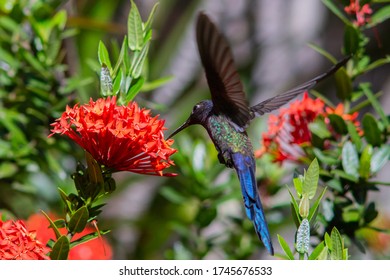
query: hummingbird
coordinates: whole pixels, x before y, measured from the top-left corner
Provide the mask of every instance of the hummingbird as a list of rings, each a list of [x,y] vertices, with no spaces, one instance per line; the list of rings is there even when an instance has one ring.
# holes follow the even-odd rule
[[[346,63],[349,57],[343,59],[326,72],[282,94],[277,95],[250,107],[246,98],[243,86],[234,64],[233,55],[226,39],[216,26],[204,12],[200,12],[197,18],[196,29],[196,37],[199,53],[211,94],[211,100],[203,100],[195,105],[188,119],[170,135],[168,139],[189,126],[199,124],[205,128],[217,151],[219,162],[229,168],[234,168],[238,176],[240,183],[246,215],[254,224],[255,231],[269,253],[273,256],[274,252],[271,238],[259,194],[255,177],[256,167],[252,144],[246,132],[246,128],[254,118],[277,109],[298,95],[314,87],[317,83],[331,75]]]

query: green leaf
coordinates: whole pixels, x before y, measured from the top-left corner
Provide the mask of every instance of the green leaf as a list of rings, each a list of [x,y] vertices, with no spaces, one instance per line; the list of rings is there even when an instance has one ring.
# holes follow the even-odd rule
[[[108,67],[109,71],[110,70],[112,69],[111,62],[109,56],[109,54],[106,47],[102,41],[99,41],[98,50],[98,58],[101,66],[103,67],[104,65]]]
[[[338,63],[337,62],[337,59],[330,53],[328,52],[324,49],[314,44],[309,43],[308,46],[326,58],[334,64]]]
[[[370,113],[366,113],[363,118],[362,123],[363,128],[364,132],[364,137],[366,138],[367,142],[374,146],[379,146],[383,143],[382,142],[381,132],[378,126],[377,121],[374,116]]]
[[[133,0],[131,0],[131,8],[128,19],[128,45],[131,51],[141,51],[142,48],[144,43],[143,37],[143,33],[142,20],[137,7]]]
[[[328,233],[326,231],[324,238],[325,243],[329,250],[332,250],[332,241]]]
[[[144,78],[142,77],[141,77],[132,85],[131,86],[127,95],[126,96],[126,103],[130,102],[140,91],[142,87],[144,82]]]
[[[176,204],[182,204],[185,200],[186,202],[186,197],[173,188],[171,187],[162,187],[160,190],[160,194],[164,197],[169,201]]]
[[[144,27],[144,34],[148,33],[152,28],[152,25],[155,13],[159,4],[159,2],[156,2],[153,7],[152,10],[149,15],[148,19],[145,24]]]
[[[367,179],[369,178],[371,173],[370,171],[372,154],[373,154],[373,150],[372,146],[368,144],[363,151],[361,156],[360,158],[360,162],[359,171],[360,177]]]
[[[330,10],[338,17],[343,21],[345,25],[351,25],[351,23],[344,15],[342,11],[340,11],[338,7],[334,4],[332,0],[322,0],[323,4],[328,7],[329,11]]]
[[[310,255],[308,259],[311,260],[316,260],[320,255],[325,248],[325,242],[323,241],[319,243],[314,249]]]
[[[358,154],[354,145],[349,141],[344,144],[344,145],[342,149],[342,164],[343,168],[346,173],[347,174],[351,176],[357,180],[358,178],[359,161]]]
[[[319,254],[317,258],[317,260],[327,260],[330,258],[328,257],[329,255],[328,253],[329,249],[326,245],[321,252]]]
[[[381,105],[377,99],[375,97],[370,88],[370,84],[368,83],[361,83],[360,86],[366,96],[371,103],[375,110],[377,112],[381,119],[385,127],[389,127],[389,121]]]
[[[302,190],[303,182],[303,178],[300,174],[300,176],[293,179],[293,183],[296,191],[298,195],[298,196],[302,196]]]
[[[356,172],[356,175],[352,175],[348,174],[342,170],[336,169],[335,169],[330,172],[333,175],[335,175],[345,179],[356,183],[357,181],[358,183],[358,177]]]
[[[297,222],[297,227],[298,227],[302,220],[299,214],[299,208],[298,204],[290,190],[288,188],[288,191],[291,197],[291,204],[293,208],[295,211],[295,215],[292,216],[296,218],[298,223]]]
[[[386,144],[383,144],[382,146],[373,153],[371,160],[371,166],[370,166],[372,174],[373,173],[377,173],[388,161],[390,157],[390,146]]]
[[[344,38],[344,53],[347,54],[354,54],[358,51],[359,47],[359,39],[360,35],[359,33],[360,31],[353,25],[345,25]]]
[[[96,184],[102,184],[103,186],[104,181],[101,168],[99,164],[97,162],[92,156],[89,152],[85,151],[86,160],[88,168],[87,169],[87,170],[89,177],[90,182]]]
[[[360,151],[362,146],[362,141],[360,136],[357,131],[356,126],[350,121],[346,121],[348,133],[349,134],[353,143],[356,147],[357,150]]]
[[[145,82],[142,88],[142,91],[145,92],[151,91],[164,85],[172,80],[173,76],[167,76],[151,81]]]
[[[345,135],[348,132],[346,123],[343,118],[339,115],[333,114],[329,114],[328,117],[330,121],[330,123],[334,130],[339,134]]]
[[[390,18],[390,6],[388,5],[379,9],[371,16],[370,21],[368,25],[368,27],[372,27],[380,23],[381,23]]]
[[[135,59],[133,60],[134,62],[131,67],[131,74],[134,79],[138,78],[141,76],[144,65],[148,52],[150,43],[149,42],[145,44],[140,53],[135,53]]]
[[[365,224],[368,224],[374,220],[378,215],[378,210],[377,212],[376,207],[374,202],[371,202],[367,207],[364,212],[364,220]]]
[[[333,155],[326,155],[325,152],[327,151],[324,151],[318,148],[314,147],[313,150],[313,152],[315,156],[321,162],[330,165],[336,165],[339,163],[339,159],[336,157],[331,156]]]
[[[50,258],[53,260],[66,260],[68,257],[69,252],[70,248],[70,244],[69,239],[65,236],[60,236],[53,246],[52,250],[50,253]]]
[[[277,234],[278,240],[281,247],[284,252],[288,258],[290,260],[294,260],[294,256],[288,244],[285,240],[281,235]]]
[[[343,258],[343,243],[342,238],[338,230],[334,227],[331,232],[331,240],[332,244],[331,255],[331,260],[342,260]]]
[[[310,209],[309,214],[307,218],[310,223],[315,214],[325,193],[326,193],[327,187],[325,187],[319,196],[315,201]]]
[[[72,215],[68,224],[69,231],[73,233],[78,233],[82,232],[87,224],[89,216],[89,214],[88,210],[86,206],[83,206],[80,208]]]
[[[390,57],[388,54],[385,58],[381,58],[376,60],[362,69],[363,70],[359,71],[359,74],[363,74],[370,71],[382,66],[386,64],[390,63]]]
[[[324,121],[319,119],[316,119],[316,120],[308,125],[311,132],[316,135],[321,139],[324,139],[329,138],[332,136],[327,127]]]
[[[116,77],[113,79],[116,79],[117,78],[117,74],[120,69],[120,67],[122,64],[123,60],[125,56],[125,52],[127,55],[127,36],[125,36],[123,41],[122,44],[120,52],[116,63],[112,73],[113,77]]]
[[[317,189],[319,177],[319,167],[317,159],[315,158],[311,163],[305,175],[302,190],[302,196],[307,195],[309,199],[312,199],[315,195]]]
[[[46,218],[49,222],[50,226],[53,230],[57,239],[61,236],[61,234],[58,228],[53,220],[42,210],[41,211]]]
[[[76,246],[89,241],[95,239],[99,237],[99,233],[100,235],[104,235],[110,232],[110,230],[105,230],[107,231],[103,231],[95,232],[85,235],[78,239],[71,242],[70,247],[71,248],[75,247]]]
[[[0,163],[0,179],[7,178],[14,176],[18,171],[18,168],[16,164],[9,162],[2,162],[4,163]]]
[[[334,75],[336,83],[336,93],[338,97],[342,100],[351,100],[352,96],[352,81],[351,79],[348,75],[344,67],[341,67]]]

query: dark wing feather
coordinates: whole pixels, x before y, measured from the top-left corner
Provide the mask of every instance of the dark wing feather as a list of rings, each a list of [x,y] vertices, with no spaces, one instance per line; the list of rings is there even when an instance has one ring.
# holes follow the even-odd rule
[[[343,59],[336,64],[332,67],[326,72],[316,77],[311,80],[300,85],[295,88],[274,97],[268,99],[258,104],[251,107],[250,110],[254,113],[253,117],[256,117],[272,111],[279,108],[300,94],[314,87],[316,84],[325,79],[334,73],[347,62],[351,58],[348,56]]]
[[[215,113],[226,115],[236,126],[239,130],[243,130],[248,124],[251,118],[251,114],[240,79],[235,67],[231,50],[226,40],[211,21],[206,14],[200,13],[198,17],[196,31],[197,42],[201,60],[206,73],[206,76],[211,93]]]

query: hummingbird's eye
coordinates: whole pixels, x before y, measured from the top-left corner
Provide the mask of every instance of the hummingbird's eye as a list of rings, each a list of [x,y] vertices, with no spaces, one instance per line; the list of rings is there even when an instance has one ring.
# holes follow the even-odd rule
[[[198,104],[194,106],[192,112],[194,112],[201,106]]]

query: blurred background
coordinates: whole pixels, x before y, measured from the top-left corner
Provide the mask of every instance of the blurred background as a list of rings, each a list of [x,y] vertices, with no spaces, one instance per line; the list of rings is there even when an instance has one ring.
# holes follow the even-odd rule
[[[291,88],[327,70],[332,64],[307,44],[312,43],[326,50],[338,59],[342,58],[343,24],[321,1],[305,0],[222,0],[202,1],[160,0],[153,25],[153,39],[148,59],[148,72],[151,80],[170,76],[169,82],[155,90],[139,94],[135,101],[166,120],[167,135],[188,117],[195,103],[210,96],[200,62],[195,40],[194,25],[198,11],[205,10],[226,36],[232,48],[238,70],[243,81],[250,104],[254,104]],[[239,183],[233,171],[219,164],[216,152],[205,131],[199,127],[192,127],[175,137],[175,146],[179,151],[173,158],[177,166],[170,171],[180,173],[177,178],[149,177],[122,172],[115,175],[117,189],[107,201],[99,220],[99,229],[112,229],[106,237],[113,248],[114,259],[190,259],[269,258],[243,211]],[[110,53],[118,49],[126,32],[130,0],[81,0],[59,1],[51,0],[67,11],[66,29],[69,34],[62,42],[60,56],[67,69],[61,73],[67,77],[73,77],[77,85],[61,96],[63,103],[53,105],[47,117],[40,120],[46,127],[25,140],[34,146],[35,165],[32,160],[13,171],[18,180],[1,176],[0,209],[7,209],[19,217],[26,218],[40,209],[56,211],[61,215],[61,204],[57,186],[71,192],[74,186],[69,174],[75,171],[76,160],[83,160],[82,151],[64,139],[61,145],[64,151],[72,149],[77,155],[54,152],[49,156],[44,154],[46,165],[36,159],[51,149],[45,135],[49,134],[49,124],[57,118],[67,103],[83,102],[99,97],[99,79],[96,69],[98,44],[100,39],[108,46]],[[289,196],[284,184],[292,184],[293,168],[288,166],[281,169],[265,158],[258,161],[259,184],[267,187],[262,195],[276,252],[280,250],[275,233],[283,235],[289,243],[293,245],[295,227],[290,215]],[[365,31],[370,40],[367,51],[373,60],[390,54],[390,23]],[[368,73],[360,78],[372,83],[374,92],[382,90],[381,102],[386,114],[390,115],[390,67],[387,65]],[[267,129],[266,117],[254,121],[248,131],[255,149],[259,149],[261,133]],[[378,209],[388,209],[384,219],[390,220],[389,187],[382,187],[380,195],[371,198],[379,203]],[[364,254],[352,246],[349,252],[354,259],[384,258],[390,254],[371,250]],[[156,0],[135,0],[144,21],[148,16]],[[329,99],[335,100],[332,78],[320,84],[316,89],[326,93]],[[378,181],[390,182],[389,163],[378,176]],[[1,0],[3,9],[16,1]],[[47,144],[34,145],[41,140]]]

